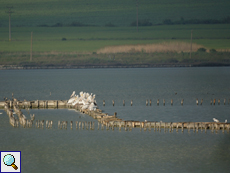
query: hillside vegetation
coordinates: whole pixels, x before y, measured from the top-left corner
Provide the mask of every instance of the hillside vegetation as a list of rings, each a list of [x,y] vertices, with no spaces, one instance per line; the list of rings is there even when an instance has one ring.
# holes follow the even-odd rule
[[[76,26],[82,26],[86,25],[93,26],[129,26],[136,21],[136,0],[63,0],[0,0],[0,26],[8,26],[8,14],[4,11],[7,11],[7,6],[13,6],[12,22],[12,26],[69,26],[67,25]],[[153,24],[161,24],[163,23],[168,24],[182,19],[185,20],[204,20],[209,19],[216,20],[220,20],[224,19],[230,15],[230,0],[194,0],[190,1],[180,0],[138,0],[138,12],[140,21],[146,21]]]
[[[180,66],[195,65],[230,65],[230,34],[229,30],[230,26],[230,0],[195,0],[191,1],[179,0],[138,0],[138,11],[139,27],[137,33],[136,22],[136,0],[52,0],[0,0],[0,69],[4,66],[10,65],[23,66],[130,66],[158,66],[165,64]],[[12,28],[11,41],[9,41],[9,17],[7,13],[7,6],[13,6],[12,10],[11,21]],[[32,61],[30,57],[31,38],[31,32],[33,32]],[[192,52],[190,56],[191,42],[191,30],[192,32]]]

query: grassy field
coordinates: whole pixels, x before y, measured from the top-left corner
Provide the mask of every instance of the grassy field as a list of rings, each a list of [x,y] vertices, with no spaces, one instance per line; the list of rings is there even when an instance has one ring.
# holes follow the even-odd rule
[[[136,0],[95,0],[67,0],[63,1],[57,0],[0,0],[0,25],[4,27],[8,26],[8,14],[4,12],[7,11],[6,6],[13,6],[12,22],[12,26],[28,26],[47,25],[51,26],[60,23],[67,26],[73,22],[79,22],[84,24],[100,26],[104,26],[109,23],[111,23],[117,26],[129,26],[132,22],[136,20]],[[230,0],[192,0],[194,1],[176,0],[173,1],[169,0],[139,0],[138,5],[139,3],[138,11],[140,20],[149,20],[150,23],[157,24],[162,23],[163,20],[170,19],[173,21],[180,20],[182,16],[185,20],[192,19],[221,19],[230,16]]]
[[[30,50],[30,45],[31,31],[33,31],[33,51],[38,52],[44,52],[51,51],[89,53],[95,52],[107,46],[126,45],[151,44],[166,42],[176,42],[181,41],[190,43],[191,34],[191,30],[193,30],[193,43],[199,44],[208,49],[214,48],[215,49],[230,49],[230,24],[221,24],[217,25],[184,25],[162,26],[140,27],[138,34],[135,28],[131,27],[79,27],[75,28],[71,27],[50,27],[46,28],[34,27],[16,27],[12,28],[12,41],[8,42],[8,28],[4,27],[0,28],[0,52],[25,52]],[[62,41],[63,37],[67,40]]]
[[[230,64],[230,31],[229,33],[230,24],[218,24],[214,25],[180,25],[162,26],[140,27],[138,34],[135,28],[131,27],[12,27],[12,41],[8,42],[8,27],[0,27],[0,65],[58,65],[65,65],[69,64],[74,65],[140,65],[145,64],[149,65],[165,63],[174,64],[187,64],[191,63],[200,64]],[[30,47],[31,31],[33,31],[33,61],[30,63]],[[191,30],[193,30],[193,51],[191,60],[189,55],[190,46]],[[219,52],[214,53],[200,52],[196,51],[201,47],[208,49],[215,49]],[[113,51],[119,47],[123,51]],[[65,41],[61,40],[66,37]],[[112,49],[108,51],[108,48]],[[102,50],[107,50],[103,52]]]

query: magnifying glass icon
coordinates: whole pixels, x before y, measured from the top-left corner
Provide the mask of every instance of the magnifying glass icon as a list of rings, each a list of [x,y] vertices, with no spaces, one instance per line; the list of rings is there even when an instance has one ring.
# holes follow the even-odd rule
[[[18,168],[14,163],[15,163],[15,159],[13,155],[9,154],[8,154],[4,156],[3,160],[4,164],[8,166],[12,166],[16,171]]]

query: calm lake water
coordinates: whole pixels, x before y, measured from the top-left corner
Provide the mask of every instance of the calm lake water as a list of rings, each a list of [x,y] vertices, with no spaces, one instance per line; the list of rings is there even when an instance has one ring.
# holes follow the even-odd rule
[[[15,128],[10,125],[7,114],[2,110],[0,125],[0,151],[22,151],[22,172],[230,172],[230,134],[222,131],[212,133],[210,130],[196,133],[191,130],[189,134],[186,129],[183,133],[179,131],[168,132],[150,130],[144,131],[136,128],[131,131],[119,130],[97,130],[97,121],[87,115],[82,114],[73,110],[63,109],[35,109],[31,110],[22,110],[28,119],[30,114],[35,114],[35,120],[50,120],[54,121],[52,129],[24,128]],[[5,97],[11,98],[13,91],[14,97],[20,100],[67,100],[73,91],[79,92],[83,91],[96,94],[96,98],[99,108],[110,115],[117,111],[117,116],[125,120],[179,122],[183,121],[212,122],[213,116],[223,122],[227,119],[230,121],[230,106],[227,101],[230,97],[230,67],[207,67],[205,68],[151,68],[143,69],[139,68],[133,69],[88,69],[44,70],[10,70],[0,71],[0,101]],[[96,130],[76,130],[75,125],[72,130],[68,127],[66,131],[57,128],[58,120],[74,121],[95,121]],[[222,104],[210,105],[210,99],[220,99]],[[203,105],[196,105],[196,98],[203,99]],[[152,99],[152,106],[145,106],[146,99]],[[180,100],[184,98],[184,106],[180,105]],[[167,102],[163,107],[163,98]],[[172,107],[170,103],[172,98],[174,102]],[[129,106],[132,99],[134,106]],[[156,104],[158,98],[161,105]],[[106,105],[101,105],[105,99]],[[112,107],[112,100],[116,102]],[[126,106],[122,106],[125,99]],[[227,105],[223,104],[225,98]]]

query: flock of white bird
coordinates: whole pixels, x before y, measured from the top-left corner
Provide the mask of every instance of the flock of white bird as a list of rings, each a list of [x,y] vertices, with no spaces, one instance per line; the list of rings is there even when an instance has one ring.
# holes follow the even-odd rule
[[[83,110],[88,109],[91,111],[95,111],[97,108],[97,104],[95,99],[96,95],[92,93],[91,94],[81,91],[78,96],[77,94],[76,96],[75,91],[73,91],[72,96],[71,94],[69,101],[68,99],[68,104],[72,104],[70,105],[75,106],[77,104],[82,105],[81,109]]]

